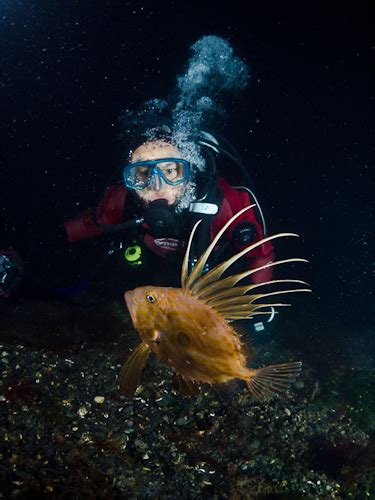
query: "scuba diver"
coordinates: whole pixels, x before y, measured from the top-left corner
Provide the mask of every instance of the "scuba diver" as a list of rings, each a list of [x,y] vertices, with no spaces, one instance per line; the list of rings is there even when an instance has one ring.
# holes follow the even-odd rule
[[[122,179],[110,185],[96,208],[84,212],[77,217],[65,221],[63,225],[66,239],[69,244],[75,244],[84,240],[101,239],[105,242],[107,258],[120,280],[120,293],[138,286],[149,284],[160,286],[180,286],[180,270],[186,244],[192,228],[198,219],[202,219],[190,253],[191,257],[189,265],[193,266],[202,252],[232,215],[251,203],[257,205],[243,214],[224,234],[224,243],[216,249],[208,265],[212,267],[222,260],[265,236],[266,228],[261,208],[252,190],[247,187],[232,187],[216,170],[216,156],[226,153],[237,165],[241,163],[234,153],[222,147],[213,135],[201,130],[197,142],[206,159],[206,167],[203,172],[198,172],[174,142],[172,131],[167,125],[161,125],[146,131],[138,137],[135,147],[129,154],[129,161],[122,169]],[[22,275],[22,261],[13,250],[0,251],[0,296],[9,297],[14,293]],[[236,272],[260,267],[274,260],[272,243],[266,242],[243,257]],[[251,283],[269,281],[272,277],[272,268],[268,268],[250,275]],[[63,295],[81,291],[82,284],[72,288],[54,288]]]
[[[129,162],[123,169],[123,180],[107,188],[103,198],[94,210],[90,210],[64,223],[69,244],[106,235],[112,240],[110,254],[118,256],[135,277],[135,283],[124,283],[127,288],[151,283],[160,286],[179,286],[181,264],[187,240],[196,221],[202,219],[191,253],[191,266],[230,217],[245,206],[256,203],[257,207],[248,211],[227,230],[225,243],[214,254],[214,261],[224,260],[226,254],[231,254],[264,237],[265,231],[262,212],[254,196],[245,188],[234,188],[222,177],[218,176],[214,162],[201,173],[194,171],[194,167],[174,143],[169,126],[154,128],[151,140],[141,141],[129,155]],[[242,268],[255,269],[273,260],[274,256],[272,244],[267,242],[245,256]],[[212,152],[219,151],[219,142],[208,132],[202,132],[199,139],[201,147]],[[272,269],[268,268],[251,275],[251,282],[256,283],[271,279]],[[210,267],[216,264],[210,261]],[[192,185],[196,189],[191,192]]]
[[[221,147],[215,137],[207,132],[200,131],[199,143],[207,152],[212,165],[203,172],[193,172],[193,167],[173,143],[169,127],[154,127],[152,140],[141,141],[129,155],[129,163],[123,167],[123,179],[109,186],[98,206],[64,222],[65,238],[71,244],[104,236],[110,241],[109,255],[120,254],[122,261],[129,270],[144,270],[148,282],[157,285],[179,283],[179,274],[167,271],[176,266],[178,271],[188,237],[195,222],[202,218],[196,245],[191,252],[191,265],[232,215],[247,205],[256,204],[255,208],[249,210],[233,225],[226,232],[226,244],[215,252],[216,260],[223,260],[225,254],[240,250],[251,243],[261,239],[267,234],[263,214],[257,199],[249,187],[233,187],[217,172],[214,154],[224,153],[239,162],[231,153]],[[17,286],[23,269],[22,261],[14,249],[0,250],[0,296],[8,297]],[[245,256],[247,269],[259,267],[273,260],[274,254],[271,242],[267,242]],[[272,267],[252,274],[251,279],[254,283],[270,280],[272,273]],[[193,183],[197,189],[186,208],[186,194]],[[136,272],[137,287],[142,285],[141,273]],[[148,265],[150,258],[159,263],[156,267]],[[167,270],[163,263],[169,264]],[[155,274],[155,282],[151,279]]]

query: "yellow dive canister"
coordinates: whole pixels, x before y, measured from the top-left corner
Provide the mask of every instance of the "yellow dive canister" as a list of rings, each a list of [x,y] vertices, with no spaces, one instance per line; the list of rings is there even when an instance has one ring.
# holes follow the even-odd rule
[[[126,247],[123,254],[124,258],[124,259],[127,263],[128,264],[135,267],[142,265],[142,249],[140,245],[136,243],[132,243]]]

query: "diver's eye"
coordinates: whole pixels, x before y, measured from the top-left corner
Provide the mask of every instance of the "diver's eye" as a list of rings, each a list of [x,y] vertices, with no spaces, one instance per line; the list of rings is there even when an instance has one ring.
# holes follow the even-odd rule
[[[148,292],[146,294],[146,298],[148,301],[148,302],[152,303],[156,302],[156,299],[155,295],[152,294]]]

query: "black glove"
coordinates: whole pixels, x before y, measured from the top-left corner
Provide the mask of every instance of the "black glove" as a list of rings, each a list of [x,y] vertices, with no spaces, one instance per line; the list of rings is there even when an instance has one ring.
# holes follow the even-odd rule
[[[6,250],[0,250],[0,297],[4,297],[7,298],[15,294],[22,280],[23,272],[23,267],[22,260],[14,249],[10,248]]]

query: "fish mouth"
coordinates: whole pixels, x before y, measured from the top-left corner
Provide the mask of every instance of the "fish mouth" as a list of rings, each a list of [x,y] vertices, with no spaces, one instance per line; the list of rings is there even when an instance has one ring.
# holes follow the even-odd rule
[[[135,326],[135,319],[134,312],[135,308],[134,297],[134,290],[125,292],[124,297],[126,304],[127,307],[129,312],[134,326]]]

